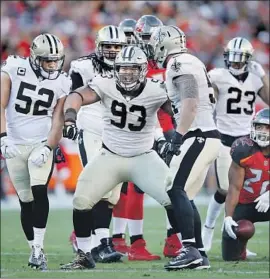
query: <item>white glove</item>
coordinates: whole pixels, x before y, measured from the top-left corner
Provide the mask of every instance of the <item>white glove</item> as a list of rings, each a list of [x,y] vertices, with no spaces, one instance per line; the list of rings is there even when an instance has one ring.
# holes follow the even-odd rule
[[[13,144],[12,141],[9,140],[7,136],[3,136],[2,138],[1,136],[1,152],[4,158],[8,159],[13,158],[21,153],[16,145]]]
[[[263,78],[266,74],[263,68],[260,63],[259,63],[255,61],[251,61],[249,62],[248,63],[248,71],[256,75],[260,78]]]
[[[257,204],[255,208],[256,208],[258,212],[264,212],[264,213],[268,211],[269,209],[269,190],[267,191],[254,200],[254,202],[257,202]]]
[[[231,216],[226,216],[224,220],[224,224],[225,230],[230,237],[234,239],[238,238],[237,237],[234,232],[232,227],[234,226],[237,227],[238,225],[232,218]]]
[[[38,167],[42,167],[47,161],[49,157],[51,150],[52,152],[51,148],[46,145],[35,151],[31,154],[28,160],[29,160]]]

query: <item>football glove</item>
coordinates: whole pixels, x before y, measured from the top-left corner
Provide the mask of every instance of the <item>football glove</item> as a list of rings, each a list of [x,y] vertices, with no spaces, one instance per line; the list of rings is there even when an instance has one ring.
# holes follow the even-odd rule
[[[260,63],[259,63],[255,61],[251,61],[249,62],[248,63],[248,71],[254,74],[260,78],[263,78],[266,74],[263,68]]]
[[[58,145],[54,150],[54,162],[58,164],[59,163],[66,162],[65,157],[60,146]]]
[[[20,154],[22,154],[21,153],[16,145],[13,144],[11,140],[9,140],[7,136],[3,136],[2,138],[1,136],[1,152],[4,158],[7,159],[13,158]]]
[[[238,225],[232,218],[231,216],[227,216],[226,218],[225,216],[224,222],[224,226],[225,230],[230,237],[234,239],[238,238],[237,237],[234,232],[233,229],[233,227],[237,227]]]
[[[79,131],[75,123],[73,124],[65,124],[63,128],[63,137],[66,138],[74,140],[76,140],[76,139],[78,135]]]
[[[255,207],[256,208],[258,212],[262,212],[266,213],[269,209],[269,190],[267,191],[254,200],[254,202],[258,202],[257,203]]]
[[[30,156],[28,160],[29,160],[35,165],[38,167],[42,167],[47,161],[49,157],[50,153],[52,150],[49,146],[45,145],[46,146],[42,146],[39,150],[35,150]]]
[[[173,156],[176,155],[176,156],[180,155],[180,149],[182,142],[182,138],[183,136],[179,133],[175,131],[175,132],[171,140],[171,142],[163,141],[161,139],[160,144],[158,141],[158,148],[157,146],[158,152],[158,153],[163,160],[164,160],[167,165],[169,165],[171,161]]]

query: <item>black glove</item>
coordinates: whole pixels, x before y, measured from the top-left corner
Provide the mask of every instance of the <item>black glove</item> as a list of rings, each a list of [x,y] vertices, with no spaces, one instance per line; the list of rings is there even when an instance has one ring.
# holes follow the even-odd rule
[[[59,145],[55,148],[54,152],[54,156],[55,160],[54,158],[55,163],[59,164],[58,163],[66,162],[65,157],[62,151],[60,146]]]
[[[176,156],[180,155],[180,147],[182,143],[182,138],[183,136],[177,132],[175,132],[171,140],[171,142],[169,142],[162,140],[157,143],[157,151],[160,156],[165,162],[168,166],[169,165],[173,156],[176,155]]]
[[[70,125],[66,125],[65,123],[63,130],[63,137],[66,138],[74,140],[77,138],[79,131],[75,123]]]

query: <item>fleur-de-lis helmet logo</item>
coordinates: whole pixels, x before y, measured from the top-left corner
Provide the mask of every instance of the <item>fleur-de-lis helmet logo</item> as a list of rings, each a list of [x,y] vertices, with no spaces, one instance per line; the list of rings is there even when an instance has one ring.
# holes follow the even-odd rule
[[[156,34],[154,38],[157,43],[162,43],[165,37],[166,37],[166,33],[164,32],[162,32],[161,28],[159,28],[157,33]]]

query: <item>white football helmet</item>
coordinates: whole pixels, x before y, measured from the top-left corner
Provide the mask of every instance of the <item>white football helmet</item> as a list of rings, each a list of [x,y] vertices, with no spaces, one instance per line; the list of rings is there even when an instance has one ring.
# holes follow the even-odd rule
[[[254,50],[251,44],[247,39],[240,37],[236,37],[229,41],[227,45],[224,50],[224,61],[226,66],[233,75],[240,75],[248,71],[247,66],[248,63],[252,57]],[[233,63],[237,65],[238,62],[240,67],[236,68],[231,65]]]
[[[161,26],[156,29],[151,36],[150,41],[150,43],[153,48],[154,56],[154,60],[156,61],[159,68],[164,68],[166,67],[166,63],[165,63],[169,55],[173,55],[174,54],[187,52],[186,43],[186,37],[183,31],[178,28],[179,27],[173,26]]]
[[[120,51],[117,56],[115,60],[114,69],[115,76],[117,85],[121,88],[126,91],[127,94],[132,94],[132,92],[139,88],[142,83],[145,83],[146,79],[147,69],[147,58],[145,54],[139,47],[133,46],[127,46]]]
[[[52,80],[57,78],[60,74],[62,70],[64,63],[65,56],[64,53],[64,47],[60,39],[54,35],[47,33],[38,36],[34,39],[31,45],[30,50],[30,56],[29,60],[32,67],[36,72],[44,78]],[[47,62],[51,61],[55,62],[54,67],[49,69],[44,67],[44,61]]]
[[[105,63],[112,66],[114,63],[115,58],[118,53],[121,49],[117,50],[118,51],[112,50],[105,50],[103,49],[104,45],[119,45],[122,49],[127,43],[125,34],[123,30],[116,26],[110,25],[108,25],[99,30],[97,34],[95,44],[96,42],[96,53],[97,53],[99,57],[103,59]]]

